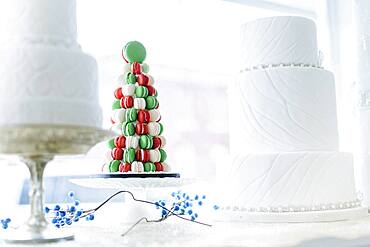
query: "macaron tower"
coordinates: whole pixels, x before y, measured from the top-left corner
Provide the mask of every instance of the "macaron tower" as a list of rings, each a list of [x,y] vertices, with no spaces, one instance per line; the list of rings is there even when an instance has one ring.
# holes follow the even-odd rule
[[[165,144],[165,139],[162,135],[163,127],[160,122],[161,116],[158,107],[157,90],[153,87],[154,81],[153,77],[148,74],[149,70],[149,66],[144,61],[146,57],[146,49],[139,41],[131,41],[126,44],[122,51],[122,56],[126,63],[123,65],[123,74],[118,77],[119,85],[114,92],[114,101],[112,107],[113,112],[111,119],[113,125],[111,128],[118,136],[108,141],[109,151],[107,155],[108,160],[103,168],[103,172],[139,173],[146,172],[168,172],[169,168],[164,162],[167,156],[163,148]]]

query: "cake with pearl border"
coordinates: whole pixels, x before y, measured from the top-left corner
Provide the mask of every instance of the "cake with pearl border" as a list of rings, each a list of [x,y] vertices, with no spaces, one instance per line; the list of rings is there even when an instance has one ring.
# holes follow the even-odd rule
[[[166,173],[170,172],[170,168],[165,162],[167,155],[164,149],[167,140],[162,136],[163,130],[163,126],[160,122],[161,116],[158,109],[159,105],[157,94],[157,90],[153,87],[154,81],[153,77],[149,73],[149,68],[148,64],[144,63],[146,56],[146,49],[139,41],[131,41],[126,44],[122,50],[122,56],[124,60],[123,69],[123,74],[119,76],[118,81],[119,84],[114,92],[114,100],[112,106],[112,114],[111,119],[112,125],[111,129],[118,135],[108,141],[107,160],[102,169],[103,173],[123,173],[127,174],[144,173],[152,174],[157,173]]]
[[[362,206],[355,189],[352,154],[338,151],[338,139],[334,75],[322,68],[316,38],[316,28],[314,22],[306,18],[289,16],[282,16],[260,19],[243,25],[241,34],[242,38],[242,68],[235,82],[230,84],[229,89],[230,150],[232,159],[227,177],[224,181],[227,198],[223,200],[222,214],[224,219],[244,221],[269,222],[301,222],[346,220],[366,215],[366,209]]]

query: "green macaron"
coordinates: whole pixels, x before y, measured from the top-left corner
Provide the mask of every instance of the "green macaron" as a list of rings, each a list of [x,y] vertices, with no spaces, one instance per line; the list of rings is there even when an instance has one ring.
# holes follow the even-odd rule
[[[133,136],[135,133],[135,124],[131,122],[125,122],[122,126],[122,134],[127,137],[128,136]]]
[[[133,148],[127,148],[129,149],[125,149],[124,153],[123,162],[127,163],[131,163],[130,164],[134,161],[135,161],[135,149]]]
[[[147,96],[145,100],[146,100],[146,109],[151,110],[151,109],[155,109],[157,106],[158,102],[156,98],[157,97],[151,96]]]
[[[153,145],[153,138],[149,135],[143,135],[141,136],[140,137],[139,142],[140,148],[145,149],[151,149]]]
[[[131,84],[135,84],[136,82],[136,77],[133,73],[129,72],[127,72],[125,76],[126,83]]]
[[[127,109],[125,113],[125,119],[129,122],[133,122],[137,120],[137,110],[134,108],[129,108],[131,109]]]
[[[149,92],[147,88],[148,87],[142,86],[138,86],[135,90],[135,94],[137,98],[144,98],[148,96]]]
[[[156,165],[155,167],[154,163],[150,162],[146,162],[145,164],[144,162],[144,171],[147,172],[155,172],[156,170]]]
[[[159,149],[160,155],[160,162],[164,162],[166,160],[167,156],[166,152],[162,149]]]
[[[115,148],[115,139],[113,138],[114,139],[110,139],[107,143],[108,148],[111,149]]]
[[[141,63],[145,60],[146,56],[146,50],[145,48],[140,42],[136,41],[131,41],[127,43],[124,48],[124,56],[127,61],[131,63],[136,62]]]
[[[144,62],[141,66],[142,70],[144,73],[148,73],[149,71],[149,65],[145,63]]]
[[[112,110],[119,109],[121,109],[120,102],[120,100],[115,100],[112,105]]]
[[[112,172],[117,172],[119,171],[119,167],[121,162],[118,160],[112,160],[111,162],[110,160],[109,167],[109,171]]]

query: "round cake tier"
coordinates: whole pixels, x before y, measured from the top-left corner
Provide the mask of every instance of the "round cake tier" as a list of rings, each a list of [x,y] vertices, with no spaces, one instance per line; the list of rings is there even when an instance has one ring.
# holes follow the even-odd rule
[[[230,139],[231,153],[235,154],[242,153],[260,153],[286,151],[334,151],[338,149],[338,140],[334,78],[332,73],[322,69],[306,67],[278,67],[240,73],[236,82],[229,87]]]
[[[349,203],[357,202],[354,181],[352,154],[341,152],[293,152],[291,153],[279,153],[240,155],[235,157],[227,181],[227,194],[229,198],[225,200],[227,205],[259,211],[262,208],[293,211],[304,209],[305,211],[316,210],[320,210],[324,207],[331,207],[336,208],[345,207]]]
[[[38,43],[59,44],[71,47],[73,46],[78,47],[76,40],[77,36],[76,17],[76,0],[13,0],[11,1],[5,1],[1,2],[0,15],[0,30],[2,34],[0,41],[8,41]]]
[[[79,51],[73,51],[52,46],[36,45],[25,45],[21,47],[8,47],[8,49],[0,51],[0,55],[2,62],[0,69],[0,112],[2,113],[0,117],[0,125],[19,124],[60,124],[79,125],[95,127],[101,127],[101,109],[98,100],[98,90],[97,65],[95,59]]]
[[[316,28],[314,22],[306,18],[294,16],[280,16],[276,17],[264,18],[249,22],[243,25],[241,31],[241,47],[242,65],[243,69],[261,65],[278,64],[307,64],[315,66],[319,66],[319,60],[316,36]]]

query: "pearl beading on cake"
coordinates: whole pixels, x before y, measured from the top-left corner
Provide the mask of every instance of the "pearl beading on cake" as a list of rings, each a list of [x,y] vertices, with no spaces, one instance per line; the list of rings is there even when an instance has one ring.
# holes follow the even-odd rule
[[[297,63],[292,63],[284,64],[286,63],[283,63],[279,64],[263,64],[251,67],[248,67],[240,70],[240,73],[252,71],[265,69],[269,68],[288,67],[299,67],[310,68],[314,68],[323,69],[323,67],[319,65],[313,64],[305,64],[301,63],[295,64]]]
[[[359,108],[366,108],[366,109],[370,108],[370,90],[363,90],[365,91],[360,91],[359,94],[360,98],[359,96],[358,104]]]
[[[41,36],[37,36],[27,35],[29,36],[24,36],[20,38],[14,38],[12,37],[5,40],[1,40],[1,43],[6,44],[4,43],[11,44],[18,43],[22,44],[35,45],[44,45],[58,47],[67,49],[76,48],[80,48],[79,44],[73,39],[60,38],[56,37],[49,36],[45,36],[39,37]]]
[[[320,211],[337,210],[354,208],[362,206],[361,205],[361,201],[362,200],[358,199],[356,200],[347,202],[332,204],[324,204],[309,206],[310,207],[305,206],[297,207],[298,206],[287,207],[283,206],[273,207],[250,207],[228,206],[220,207],[220,210],[231,211],[255,212],[266,213],[276,213],[299,212],[305,212]]]

